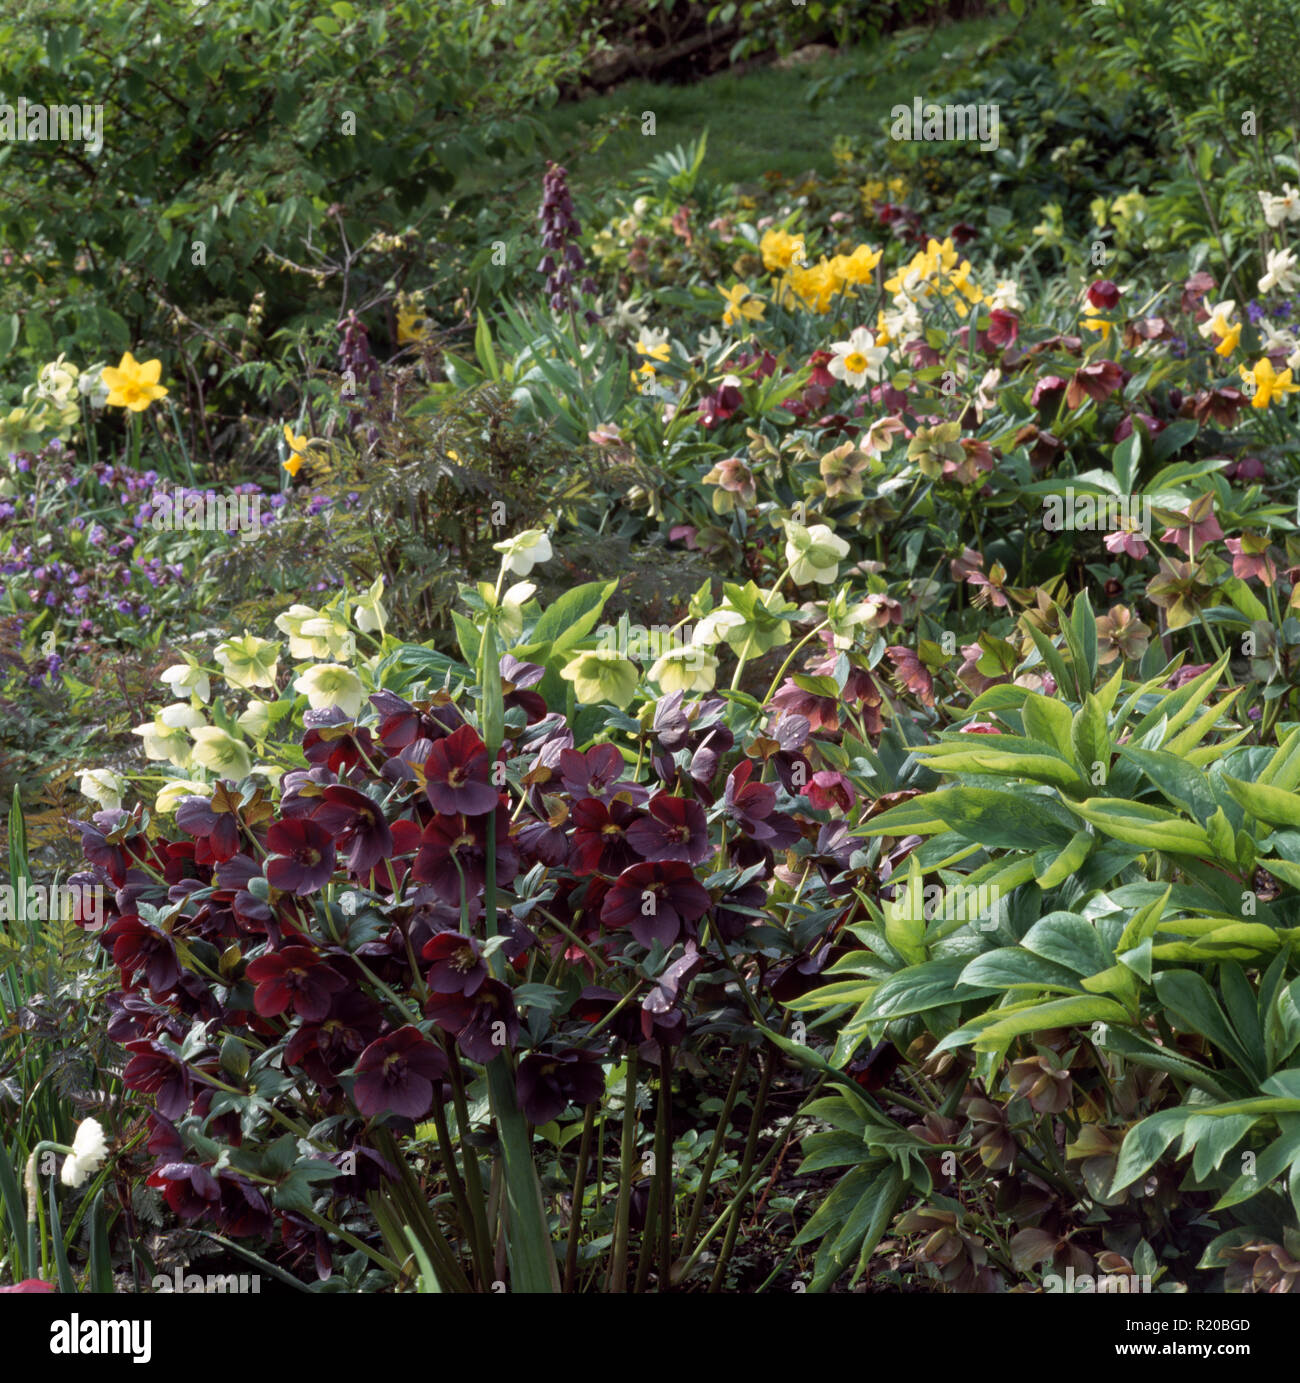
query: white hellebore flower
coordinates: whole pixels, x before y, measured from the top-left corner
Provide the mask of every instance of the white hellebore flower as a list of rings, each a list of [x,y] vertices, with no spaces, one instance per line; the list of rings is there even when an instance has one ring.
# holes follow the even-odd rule
[[[869,379],[879,379],[882,364],[888,356],[888,347],[877,346],[872,331],[866,327],[857,327],[846,341],[833,343],[831,349],[834,357],[828,364],[829,373],[855,388],[861,388]]]
[[[157,796],[154,809],[158,815],[168,815],[174,812],[182,799],[193,796],[197,797],[210,798],[212,791],[211,785],[193,780],[172,780],[167,783]]]
[[[195,728],[191,733],[195,741],[193,761],[224,779],[238,782],[247,777],[251,770],[251,759],[246,744],[215,725]]]
[[[786,520],[784,525],[787,537],[785,552],[792,580],[799,586],[811,583],[828,584],[836,580],[838,573],[838,562],[849,554],[850,544],[838,537],[826,524],[818,524],[807,527]]]
[[[168,686],[175,697],[197,696],[200,701],[207,703],[210,698],[211,690],[208,674],[200,667],[191,663],[184,663],[167,668],[160,676],[160,680]]]
[[[356,598],[354,619],[357,629],[364,634],[378,632],[383,639],[387,618],[387,614],[381,602],[385,586],[384,579],[381,574],[369,588],[365,595]]]
[[[506,569],[520,576],[527,576],[535,565],[548,561],[553,555],[548,536],[541,529],[531,529],[494,545],[494,550],[504,554],[504,565]]]
[[[88,1118],[79,1125],[75,1135],[71,1153],[66,1156],[61,1172],[61,1181],[66,1186],[75,1188],[81,1185],[101,1167],[107,1155],[108,1146],[104,1131],[96,1119]]]
[[[294,690],[307,696],[313,711],[339,707],[352,719],[359,713],[364,697],[364,687],[360,679],[351,669],[339,664],[319,664],[309,669],[294,682]]]
[[[1284,249],[1280,251],[1268,251],[1266,257],[1266,274],[1258,282],[1258,289],[1261,294],[1266,294],[1276,287],[1285,293],[1292,293],[1300,282],[1293,272],[1297,257],[1293,251]]]
[[[719,661],[716,657],[697,646],[687,645],[669,649],[651,667],[649,677],[658,683],[664,693],[696,691],[706,692],[714,689]]]
[[[1261,203],[1266,223],[1269,227],[1277,228],[1285,221],[1300,221],[1300,193],[1288,183],[1284,183],[1282,195],[1274,195],[1261,191],[1257,194]]]
[[[188,731],[206,724],[204,713],[187,702],[178,702],[159,710],[152,722],[134,728],[133,733],[141,737],[146,758],[155,761],[168,761],[178,768],[188,768],[191,756],[191,740]]]
[[[735,628],[745,623],[745,617],[739,612],[725,605],[712,611],[697,622],[692,633],[691,643],[697,647],[713,647],[725,638],[727,630]]]
[[[85,772],[80,779],[79,789],[82,795],[98,803],[101,810],[113,810],[121,807],[122,797],[127,789],[127,782],[122,776],[110,769],[104,768]]]

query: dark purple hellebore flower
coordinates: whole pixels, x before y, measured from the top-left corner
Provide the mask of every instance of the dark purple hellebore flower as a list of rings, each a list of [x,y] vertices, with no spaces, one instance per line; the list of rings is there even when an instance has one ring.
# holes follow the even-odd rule
[[[478,816],[493,810],[498,805],[498,791],[490,783],[490,757],[486,747],[476,731],[469,725],[463,725],[452,734],[435,741],[424,767],[427,797],[436,812],[448,815]]]
[[[517,1092],[519,1107],[530,1123],[540,1126],[556,1118],[571,1104],[587,1105],[599,1100],[604,1090],[604,1077],[599,1056],[575,1048],[550,1054],[531,1053],[520,1062],[517,1073]]]
[[[414,1027],[408,1025],[371,1043],[358,1059],[353,1094],[354,1103],[363,1116],[371,1118],[388,1113],[411,1119],[419,1118],[431,1109],[434,1096],[434,1083],[444,1080],[448,1069],[445,1054]]]
[[[384,859],[391,857],[393,850],[392,834],[380,806],[364,793],[345,786],[331,786],[325,789],[323,802],[312,814],[312,819],[334,835],[341,850],[345,851],[344,861],[351,875],[365,876]]]
[[[133,1054],[123,1073],[123,1083],[129,1089],[155,1094],[157,1108],[164,1117],[173,1121],[180,1119],[189,1109],[193,1099],[193,1084],[189,1070],[161,1044],[147,1039],[126,1042],[126,1050]]]
[[[347,980],[320,959],[316,952],[305,946],[289,946],[253,960],[246,968],[245,976],[257,986],[254,995],[254,1007],[259,1016],[268,1017],[279,1015],[291,1007],[298,1016],[309,1022],[319,1022],[328,1015],[331,1005],[331,995],[347,988]]]
[[[677,861],[689,864],[701,864],[712,852],[704,809],[697,801],[660,792],[650,799],[648,817],[634,823],[627,829],[627,840],[645,860],[654,862]]]
[[[266,866],[266,877],[271,886],[280,891],[306,896],[320,889],[332,878],[336,864],[334,838],[324,826],[309,818],[276,821],[267,832],[267,846],[273,853]]]
[[[628,928],[640,944],[648,948],[657,940],[667,947],[676,941],[683,927],[702,917],[712,903],[709,894],[697,881],[690,867],[684,863],[672,861],[664,863],[647,862],[625,869],[609,891],[601,908],[601,922],[609,928]]]

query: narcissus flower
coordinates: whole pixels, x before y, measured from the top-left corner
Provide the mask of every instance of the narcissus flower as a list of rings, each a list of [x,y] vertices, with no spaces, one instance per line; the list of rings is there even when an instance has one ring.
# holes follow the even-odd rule
[[[357,1062],[353,1098],[359,1112],[368,1119],[389,1113],[411,1119],[418,1119],[432,1107],[435,1083],[444,1080],[448,1071],[445,1054],[414,1027],[408,1025],[373,1042],[366,1048]]]
[[[359,712],[365,695],[364,685],[356,674],[342,664],[326,664],[313,665],[294,682],[294,690],[307,696],[312,710],[322,710],[337,706],[350,718],[355,718]]]
[[[505,569],[521,576],[527,576],[534,566],[550,560],[553,554],[548,536],[541,529],[531,529],[493,545],[493,549],[503,554],[503,565]]]
[[[1258,192],[1266,224],[1273,229],[1279,226],[1284,222],[1300,220],[1300,193],[1288,183],[1284,183],[1282,195],[1270,194],[1264,191]]]
[[[1266,274],[1258,280],[1258,290],[1262,296],[1276,288],[1287,294],[1294,292],[1299,284],[1294,271],[1297,257],[1294,251],[1284,249],[1279,251],[1269,250],[1266,254]]]
[[[855,388],[862,388],[869,379],[879,379],[882,365],[888,356],[888,347],[876,345],[874,336],[869,328],[862,326],[852,331],[847,341],[832,343],[831,349],[833,357],[828,366],[830,374]]]
[[[214,656],[221,668],[222,674],[231,686],[245,690],[259,686],[275,689],[280,645],[276,642],[259,638],[245,631],[240,638],[229,637],[214,647]]]
[[[190,731],[196,743],[192,756],[194,762],[225,779],[240,781],[250,775],[252,764],[247,746],[224,730],[215,726],[201,726]]]
[[[724,326],[731,326],[737,322],[762,320],[765,310],[765,303],[755,295],[742,283],[736,283],[729,289],[724,289],[719,285],[717,289],[727,304],[722,320]]]
[[[120,808],[123,795],[127,790],[127,782],[123,777],[112,770],[106,768],[87,771],[81,776],[79,788],[82,795],[98,803],[102,810],[112,810]]]
[[[77,1187],[81,1185],[101,1167],[107,1155],[108,1145],[103,1129],[96,1119],[89,1118],[79,1124],[74,1139],[71,1153],[66,1156],[61,1171],[61,1181],[66,1187]]]
[[[639,679],[638,670],[634,664],[620,656],[616,650],[596,649],[579,654],[561,669],[561,677],[573,683],[577,700],[586,705],[611,704],[621,710],[631,702]]]
[[[1241,377],[1250,383],[1244,392],[1251,396],[1252,408],[1263,409],[1275,400],[1284,399],[1288,394],[1297,392],[1300,387],[1293,383],[1291,368],[1278,373],[1269,359],[1265,357],[1259,360],[1251,370],[1244,366],[1240,368]]]
[[[850,544],[836,536],[826,524],[816,524],[809,527],[785,520],[784,525],[786,536],[785,556],[790,568],[790,576],[797,586],[813,583],[826,584],[834,582],[838,575],[838,563],[850,552]]]
[[[166,396],[168,391],[160,385],[161,363],[158,359],[142,363],[136,361],[130,352],[125,352],[117,368],[105,367],[101,376],[109,390],[107,406],[122,407],[134,412],[140,412],[148,408],[151,403]]]
[[[295,434],[290,426],[286,424],[283,428],[283,437],[288,453],[281,464],[291,477],[296,477],[304,461],[312,450],[312,445],[306,434]]]

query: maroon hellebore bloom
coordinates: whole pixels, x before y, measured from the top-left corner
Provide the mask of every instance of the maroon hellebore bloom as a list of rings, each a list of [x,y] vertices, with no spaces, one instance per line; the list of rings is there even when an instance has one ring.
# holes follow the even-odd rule
[[[624,870],[607,894],[601,909],[601,922],[610,928],[628,928],[640,944],[648,948],[657,940],[667,947],[676,941],[683,927],[698,920],[709,908],[711,899],[686,863],[671,861],[663,863],[645,862]]]
[[[434,809],[443,814],[483,815],[497,807],[499,792],[490,783],[490,757],[485,745],[472,726],[463,725],[450,735],[435,741],[424,767],[427,797]]]
[[[308,817],[277,821],[267,832],[267,846],[273,853],[266,866],[266,877],[271,886],[282,892],[303,896],[313,893],[328,883],[333,875],[336,864],[334,838],[326,828]]]
[[[704,808],[696,801],[659,791],[649,802],[649,816],[633,823],[627,830],[627,840],[644,859],[655,862],[678,861],[690,864],[701,864],[712,852]]]
[[[344,861],[350,873],[359,876],[367,874],[393,853],[393,837],[380,806],[366,794],[346,786],[335,785],[325,788],[323,803],[312,813],[312,819],[334,835],[340,849],[345,850]]]
[[[598,1055],[575,1049],[549,1054],[531,1053],[520,1062],[516,1078],[519,1107],[531,1124],[542,1125],[555,1119],[571,1104],[585,1105],[599,1101],[604,1090],[604,1076]]]
[[[309,1022],[319,1022],[328,1015],[331,1005],[331,995],[347,988],[347,980],[320,959],[316,952],[305,946],[289,946],[281,950],[258,957],[247,966],[244,976],[257,985],[254,995],[254,1009],[262,1017],[278,1016],[291,1006],[298,1016]]]
[[[432,1107],[435,1083],[445,1079],[448,1069],[445,1054],[413,1026],[408,1025],[371,1043],[358,1060],[352,1098],[357,1108],[367,1119],[388,1113],[411,1119],[421,1118]]]

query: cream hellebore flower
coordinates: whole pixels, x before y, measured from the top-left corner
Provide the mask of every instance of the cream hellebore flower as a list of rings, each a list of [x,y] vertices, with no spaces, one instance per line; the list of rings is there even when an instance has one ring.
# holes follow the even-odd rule
[[[847,341],[832,343],[831,350],[834,358],[829,362],[827,367],[831,375],[855,388],[861,388],[869,379],[879,379],[882,365],[888,355],[888,347],[876,346],[873,334],[869,328],[862,326],[852,331]]]
[[[664,693],[700,691],[707,692],[714,688],[719,664],[717,658],[698,647],[688,645],[669,649],[654,663],[649,672],[650,679],[657,682]]]
[[[208,675],[202,668],[192,661],[170,667],[160,675],[160,680],[170,688],[173,695],[179,699],[188,696],[196,697],[205,704],[209,701],[211,693],[210,681]]]
[[[193,761],[224,779],[238,782],[247,777],[251,770],[251,759],[246,744],[215,725],[195,728],[191,733],[195,741]]]
[[[355,599],[354,621],[357,629],[363,633],[379,633],[381,640],[384,636],[387,614],[381,602],[385,586],[384,579],[381,574],[371,585],[364,596],[360,596]]]
[[[500,613],[498,620],[498,629],[503,638],[512,641],[518,639],[522,631],[523,623],[523,606],[532,598],[537,588],[533,582],[517,582],[506,590],[501,597]]]
[[[745,622],[744,615],[724,604],[710,612],[697,622],[692,633],[692,644],[698,647],[712,647],[727,637],[727,631],[742,626]]]
[[[188,768],[191,759],[192,747],[189,731],[206,723],[204,713],[187,702],[178,702],[159,710],[152,722],[134,728],[132,732],[143,739],[143,747],[146,757],[153,761],[168,761],[178,768]]]
[[[325,614],[305,605],[295,604],[275,619],[276,627],[289,638],[290,657],[297,659],[322,659],[350,656],[354,648],[354,640],[347,626],[330,614]]]
[[[1269,227],[1276,228],[1286,221],[1300,220],[1300,193],[1288,183],[1284,183],[1282,195],[1275,195],[1262,191],[1258,193],[1266,223]]]
[[[96,802],[102,810],[113,810],[121,807],[122,797],[127,789],[127,782],[123,777],[111,769],[104,768],[84,772],[80,780],[79,790],[83,796]]]
[[[535,565],[548,561],[553,555],[549,539],[543,530],[531,529],[493,545],[494,550],[503,553],[503,565],[505,569],[521,576],[527,576]]]
[[[168,815],[174,812],[183,798],[193,796],[209,798],[212,791],[211,785],[193,780],[171,780],[159,792],[155,801],[154,811],[160,815]]]
[[[838,562],[849,554],[850,544],[835,535],[827,525],[819,524],[808,527],[785,520],[784,525],[787,538],[785,552],[792,579],[797,586],[813,583],[828,584],[836,580],[838,573]]]
[[[569,662],[560,672],[563,679],[573,682],[577,700],[585,705],[611,704],[622,711],[631,702],[639,677],[637,667],[613,649],[595,649],[583,652]]]
[[[65,1157],[61,1171],[61,1181],[65,1186],[73,1188],[80,1186],[101,1167],[107,1156],[108,1146],[104,1131],[96,1119],[88,1118],[78,1125],[71,1152]]]
[[[313,711],[339,707],[352,719],[359,713],[364,697],[364,687],[360,679],[351,669],[339,664],[317,664],[309,669],[294,682],[294,689],[307,696]]]
[[[1266,294],[1276,287],[1285,293],[1292,293],[1300,282],[1293,272],[1297,257],[1293,251],[1284,249],[1279,251],[1268,251],[1266,255],[1266,273],[1258,282],[1258,289],[1261,294]]]
[[[214,654],[226,681],[235,688],[247,690],[260,686],[274,689],[276,682],[280,645],[276,642],[259,638],[246,632],[239,638],[228,638],[215,647]]]
[[[271,723],[270,714],[272,703],[257,699],[252,699],[236,721],[240,728],[257,740],[264,739]]]
[[[104,364],[99,363],[82,371],[77,380],[78,392],[89,404],[92,409],[98,411],[106,406],[110,391],[103,377]]]

